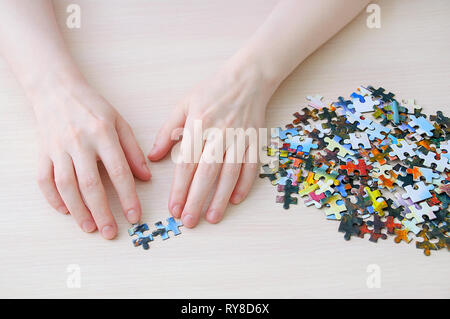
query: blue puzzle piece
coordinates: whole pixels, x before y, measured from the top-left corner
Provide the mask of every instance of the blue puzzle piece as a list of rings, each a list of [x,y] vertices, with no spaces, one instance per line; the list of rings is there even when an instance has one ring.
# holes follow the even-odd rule
[[[350,100],[344,100],[344,98],[343,97],[339,97],[337,102],[332,103],[337,107],[341,107],[343,109],[343,113],[345,114],[349,113],[353,113],[355,111],[348,105],[352,105],[352,101]]]
[[[425,117],[421,117],[417,118],[416,116],[412,115],[409,116],[411,125],[413,127],[418,126],[417,130],[419,134],[423,134],[424,133],[428,136],[433,136],[433,133],[434,127],[431,123],[427,121]]]
[[[294,128],[289,128],[291,129],[281,130],[280,130],[278,134],[280,139],[284,140],[288,138],[288,134],[292,136],[296,136],[300,134],[299,133],[298,130]]]
[[[434,189],[434,185],[425,185],[424,181],[420,181],[412,185],[408,185],[404,187],[405,192],[407,193],[401,195],[404,199],[408,199],[409,198],[414,204],[432,197],[432,194],[429,192]]]
[[[443,157],[447,158],[450,163],[450,144],[449,142],[443,143],[441,141],[440,147],[441,151],[445,151],[446,152],[441,152],[440,156]]]
[[[405,123],[402,123],[402,124],[398,126],[400,130],[404,131],[408,131],[412,133],[415,133],[416,130],[412,127],[409,125]]]
[[[308,153],[312,150],[310,149],[317,149],[318,147],[318,145],[313,143],[313,139],[311,138],[306,138],[305,140],[301,142],[297,149],[307,154]]]
[[[183,225],[181,221],[175,221],[173,217],[171,217],[167,219],[168,224],[169,225],[165,226],[160,221],[154,224],[156,225],[157,230],[151,234],[155,235],[153,236],[160,235],[163,240],[165,240],[169,238],[168,232],[171,231],[176,236],[180,234],[181,233],[178,228],[182,226]]]
[[[160,221],[154,224],[156,225],[157,230],[152,233],[155,236],[159,235],[164,240],[168,239],[169,237],[167,233],[166,226],[163,225],[161,221]]]
[[[395,100],[393,100],[391,104],[392,118],[394,124],[399,124],[400,119],[399,117],[399,113],[398,102]]]
[[[130,236],[136,235],[140,238],[145,236],[142,234],[146,231],[150,230],[149,229],[147,224],[133,224],[133,225],[129,230],[128,228],[128,232]]]
[[[363,103],[365,102],[365,100],[364,96],[361,95],[355,92],[354,92],[350,95],[352,99],[359,99],[360,102]]]
[[[295,136],[290,139],[286,140],[285,142],[290,144],[290,148],[294,150],[297,150],[300,145],[305,141],[303,141],[301,136]]]
[[[425,179],[425,182],[428,183],[432,183],[432,180],[440,177],[440,175],[434,172],[433,169],[422,167],[419,168],[419,169],[422,175]]]
[[[148,234],[147,236],[143,236],[136,239],[133,239],[133,245],[136,247],[141,246],[144,248],[142,249],[148,250],[149,248],[149,244],[152,240],[153,242],[153,238],[152,234]]]
[[[375,139],[377,139],[384,140],[386,136],[381,133],[389,133],[390,131],[390,129],[376,122],[372,122],[368,130],[366,130],[369,136],[369,140],[372,141]]]
[[[157,230],[144,236],[144,232],[149,230],[148,224],[134,224],[128,231],[130,236],[135,235],[139,237],[132,240],[134,247],[141,246],[146,250],[149,249],[149,243],[154,240],[154,237],[159,235],[164,240],[169,238],[168,233],[170,231],[176,236],[181,233],[178,228],[183,225],[181,221],[177,221],[172,217],[167,219],[168,224],[165,226],[160,222],[155,223]]]
[[[348,195],[348,193],[346,191],[345,186],[342,182],[342,181],[345,177],[344,175],[340,175],[337,179],[340,183],[336,186],[335,185],[335,189],[339,192],[342,197],[347,197]]]
[[[177,236],[178,235],[182,233],[179,231],[179,227],[183,226],[183,223],[180,221],[174,221],[176,220],[172,217],[171,217],[167,219],[168,224],[166,227],[167,231],[172,231],[173,235]]]
[[[148,225],[146,224],[134,224],[129,230],[128,228],[128,232],[130,236],[136,235],[139,237],[137,238],[132,240],[134,247],[141,246],[146,250],[149,249],[149,243],[154,240],[152,234],[144,235],[144,232],[149,230]]]

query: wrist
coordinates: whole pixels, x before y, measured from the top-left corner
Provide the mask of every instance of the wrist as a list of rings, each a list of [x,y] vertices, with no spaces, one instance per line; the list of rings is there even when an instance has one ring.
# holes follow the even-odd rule
[[[58,67],[54,66],[44,71],[30,72],[25,76],[19,78],[27,96],[33,105],[38,104],[43,100],[47,100],[50,96],[59,95],[57,93],[70,92],[80,87],[88,86],[86,81],[82,75],[75,66],[70,65],[68,66]]]
[[[278,87],[281,81],[267,73],[264,66],[257,57],[241,50],[226,62],[221,71],[225,73],[230,81],[235,84],[239,84],[243,87],[249,88],[248,92],[258,92],[262,101],[268,101]]]
[[[59,115],[60,110],[66,109],[66,112],[75,113],[77,108],[82,105],[76,101],[80,96],[84,96],[90,92],[91,90],[84,78],[67,74],[48,74],[42,79],[42,83],[34,86],[30,89],[26,91],[34,112],[38,121],[45,123],[45,118],[56,112]]]
[[[229,61],[233,68],[239,70],[250,70],[256,74],[261,79],[261,83],[268,92],[272,95],[284,79],[286,76],[280,69],[277,64],[272,61],[267,61],[268,57],[263,52],[256,50],[250,46],[246,46],[236,53]]]

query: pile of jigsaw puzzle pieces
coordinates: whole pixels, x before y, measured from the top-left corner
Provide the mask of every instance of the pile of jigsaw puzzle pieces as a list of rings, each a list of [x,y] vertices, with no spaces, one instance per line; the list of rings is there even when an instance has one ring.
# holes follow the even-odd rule
[[[138,237],[132,240],[134,247],[142,246],[145,250],[149,249],[149,243],[154,240],[155,237],[160,236],[164,240],[170,238],[167,232],[171,231],[174,236],[180,235],[179,227],[183,226],[182,222],[176,220],[172,217],[167,219],[167,225],[163,225],[161,221],[155,223],[156,230],[150,231],[147,224],[133,224],[131,228],[128,230],[129,236],[136,236]]]
[[[268,178],[282,195],[276,196],[276,202],[282,203],[285,209],[297,203],[298,198],[305,197],[305,205],[323,209],[327,219],[340,221],[338,231],[345,233],[344,237],[347,241],[353,236],[363,237],[368,236],[373,243],[392,235],[396,243],[416,241],[416,247],[424,250],[425,255],[430,255],[430,250],[449,249],[450,240],[448,236],[450,221],[448,208],[450,200],[450,143],[450,119],[440,111],[431,116],[424,115],[413,100],[398,102],[392,93],[370,87],[359,87],[347,100],[340,96],[336,102],[324,103],[321,96],[307,97],[309,106],[294,114],[295,119],[283,129],[278,128],[272,132],[272,143],[266,150],[272,161],[262,167],[261,178]]]

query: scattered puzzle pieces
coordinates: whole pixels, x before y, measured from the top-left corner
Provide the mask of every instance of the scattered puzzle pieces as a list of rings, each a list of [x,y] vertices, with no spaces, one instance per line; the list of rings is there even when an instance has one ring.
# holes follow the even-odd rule
[[[167,226],[163,225],[161,221],[155,223],[156,230],[149,232],[149,228],[147,224],[133,224],[131,228],[128,230],[129,236],[136,236],[138,237],[132,240],[134,247],[141,246],[146,250],[150,249],[149,248],[149,243],[154,240],[155,237],[160,236],[164,240],[169,238],[168,231],[172,232],[174,236],[181,234],[179,227],[183,226],[182,222],[176,220],[172,217],[167,218]]]
[[[412,241],[415,234],[417,248],[424,250],[425,255],[430,255],[430,251],[449,247],[448,229],[450,224],[450,215],[448,210],[450,198],[450,119],[440,111],[428,118],[413,99],[397,101],[394,94],[382,88],[366,87],[361,86],[350,95],[350,100],[340,96],[335,102],[324,103],[321,95],[307,96],[308,106],[295,113],[293,123],[286,125],[285,131],[278,127],[271,136],[281,139],[280,145],[272,145],[266,149],[269,156],[279,157],[279,169],[263,166],[260,177],[269,179],[283,194],[275,199],[287,209],[298,202],[298,198],[304,198],[304,204],[324,210],[326,218],[340,221],[338,231],[344,233],[345,241],[354,236],[363,237],[368,233],[373,243],[392,235],[396,243]]]

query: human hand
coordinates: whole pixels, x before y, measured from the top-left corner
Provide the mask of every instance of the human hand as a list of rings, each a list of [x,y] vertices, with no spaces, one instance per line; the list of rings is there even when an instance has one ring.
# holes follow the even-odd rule
[[[169,209],[172,215],[177,218],[181,217],[184,225],[191,228],[198,224],[204,204],[217,178],[217,187],[206,213],[206,219],[211,223],[216,223],[222,220],[225,211],[229,202],[237,204],[243,201],[248,194],[257,172],[257,163],[248,161],[251,155],[248,146],[248,141],[241,142],[242,146],[235,140],[227,145],[223,144],[223,138],[216,136],[207,140],[204,144],[203,151],[196,155],[193,161],[187,160],[183,156],[190,153],[195,142],[190,138],[186,138],[187,132],[191,138],[195,135],[194,130],[195,122],[201,120],[203,130],[213,128],[222,133],[221,137],[225,136],[227,128],[257,129],[264,125],[266,105],[277,86],[268,83],[258,67],[245,60],[246,63],[229,62],[225,67],[209,80],[202,83],[187,96],[173,111],[169,119],[159,131],[154,145],[148,157],[152,161],[160,160],[165,156],[176,142],[172,137],[174,132],[184,127],[184,132],[180,147],[182,162],[176,164],[169,201]],[[223,163],[211,162],[209,157],[215,150],[224,148]],[[242,157],[235,149],[244,146]]]
[[[117,233],[117,225],[109,207],[97,165],[97,161],[102,161],[118,194],[124,214],[130,223],[138,222],[141,216],[141,207],[136,191],[133,175],[142,180],[149,180],[151,175],[142,152],[129,125],[107,101],[81,80],[67,84],[66,81],[58,81],[49,85],[44,85],[45,89],[32,97],[40,138],[40,147],[38,181],[41,190],[52,207],[64,214],[70,213],[84,232],[91,232],[98,228],[105,239],[113,239]]]

